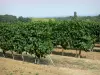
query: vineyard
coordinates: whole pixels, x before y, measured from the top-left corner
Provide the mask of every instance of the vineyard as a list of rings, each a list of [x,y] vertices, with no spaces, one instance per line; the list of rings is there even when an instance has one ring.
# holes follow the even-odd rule
[[[42,57],[46,57],[46,55],[51,54],[51,53],[54,49],[56,47],[59,45],[64,49],[73,49],[77,51],[79,51],[80,52],[76,54],[76,57],[80,57],[81,56],[81,52],[82,50],[87,51],[89,51],[93,49],[95,43],[99,43],[100,41],[100,24],[99,22],[87,21],[79,20],[61,21],[54,21],[50,20],[47,22],[40,21],[24,23],[23,22],[11,23],[0,23],[0,46],[3,51],[3,56],[5,57],[6,50],[7,51],[11,51],[13,59],[14,59],[14,55],[13,52],[17,52],[17,53],[22,55],[23,62],[24,60],[24,56],[21,54],[24,52],[28,53],[32,55],[33,53],[35,56],[35,63],[39,63],[39,61]],[[63,56],[63,52],[62,50],[62,54]]]
[[[100,0],[0,0],[0,30],[0,75],[100,75],[100,7]]]

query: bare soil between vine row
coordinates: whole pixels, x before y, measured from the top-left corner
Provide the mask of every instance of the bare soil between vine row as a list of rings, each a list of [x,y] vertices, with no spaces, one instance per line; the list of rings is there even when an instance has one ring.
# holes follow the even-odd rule
[[[2,57],[2,53],[0,53],[0,75],[37,75],[35,74],[40,75],[100,75],[100,52],[86,52],[82,51],[82,58],[77,58],[73,57],[75,56],[75,50],[65,50],[64,53],[65,56],[61,56],[61,49],[56,49],[50,56],[53,61],[55,65],[54,67],[50,61],[49,56],[45,57],[47,58],[42,58],[40,62],[40,65],[38,65],[34,64],[34,58],[29,55],[23,57],[25,57],[25,62],[23,62],[20,55],[16,54],[15,55],[15,59],[14,61],[10,55],[12,54],[9,55],[9,51],[7,54],[6,58]]]

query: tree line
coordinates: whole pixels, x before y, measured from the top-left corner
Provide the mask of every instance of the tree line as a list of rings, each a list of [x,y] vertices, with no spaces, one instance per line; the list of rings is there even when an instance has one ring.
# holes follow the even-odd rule
[[[19,21],[22,22],[31,22],[31,18],[27,17],[25,17],[19,16],[18,18],[15,16],[6,14],[4,15],[0,15],[0,22],[15,23]]]
[[[38,18],[40,19],[29,17],[25,17],[19,16],[19,17],[12,15],[4,14],[6,15],[0,15],[0,22],[7,22],[14,23],[18,21],[22,22],[26,22],[39,21],[37,20],[43,21],[44,18],[44,22],[46,19],[48,22],[48,19],[56,20],[60,21],[58,20],[71,20],[75,18],[76,16],[78,20],[92,21],[99,22],[100,22],[100,14],[96,16],[77,16],[77,11],[76,13],[75,11],[73,16],[61,17],[52,17],[42,18]]]
[[[77,13],[76,15],[77,19],[79,20],[83,20],[90,21],[100,22],[100,14],[95,16],[77,16]],[[75,16],[68,16],[66,17],[53,17],[57,20],[72,20]]]

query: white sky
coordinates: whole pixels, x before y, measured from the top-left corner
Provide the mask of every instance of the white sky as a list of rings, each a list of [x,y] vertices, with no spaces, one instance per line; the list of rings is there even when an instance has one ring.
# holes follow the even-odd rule
[[[0,14],[9,14],[18,16],[31,17],[52,17],[63,16],[61,17],[66,16],[72,16],[74,11],[76,11],[79,16],[91,16],[100,14],[100,0],[0,0]]]

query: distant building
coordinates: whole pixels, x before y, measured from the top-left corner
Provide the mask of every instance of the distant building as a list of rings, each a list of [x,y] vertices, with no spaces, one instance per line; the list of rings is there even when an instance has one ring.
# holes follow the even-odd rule
[[[77,16],[77,12],[74,12],[74,18],[78,17]]]

